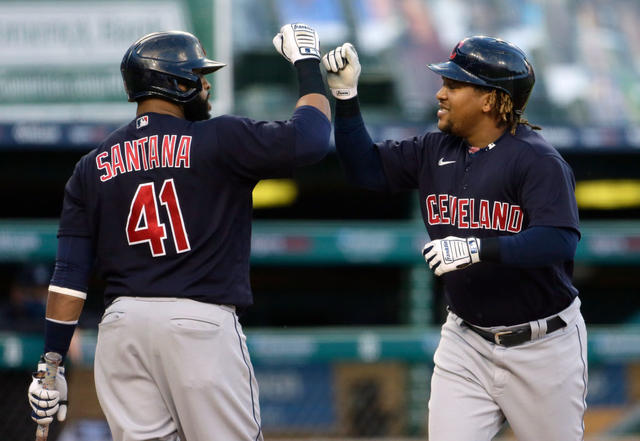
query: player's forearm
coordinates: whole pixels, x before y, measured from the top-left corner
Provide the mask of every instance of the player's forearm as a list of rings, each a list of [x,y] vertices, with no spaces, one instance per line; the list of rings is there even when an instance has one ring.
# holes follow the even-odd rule
[[[492,261],[520,267],[531,267],[544,266],[552,263],[573,260],[579,239],[579,235],[575,230],[567,228],[540,226],[534,226],[512,236],[503,236],[491,238],[481,239],[480,261]]]
[[[353,184],[367,189],[380,191],[387,190],[388,186],[379,152],[372,140],[367,130],[359,110],[358,97],[347,100],[336,100],[335,136],[336,150],[348,178]]]
[[[78,321],[86,298],[89,275],[93,258],[92,242],[88,237],[59,236],[55,270],[50,284],[47,304],[45,328],[45,343],[44,352],[53,351],[65,356]]]
[[[55,292],[50,289],[47,304],[45,327],[45,336],[44,353],[49,352],[55,352],[59,353],[64,357],[67,352],[74,332],[81,314],[85,299],[74,295]],[[51,288],[56,289],[56,287]]]
[[[50,287],[47,303],[46,314],[46,319],[62,322],[77,322],[81,314],[85,299],[85,293],[71,294],[64,294],[54,291],[57,287]]]
[[[296,61],[295,66],[298,75],[299,93],[300,99],[296,102],[296,107],[307,106],[313,106],[322,112],[330,122],[331,118],[330,104],[326,96],[326,92],[323,80],[320,71],[319,64],[319,60],[311,59]]]

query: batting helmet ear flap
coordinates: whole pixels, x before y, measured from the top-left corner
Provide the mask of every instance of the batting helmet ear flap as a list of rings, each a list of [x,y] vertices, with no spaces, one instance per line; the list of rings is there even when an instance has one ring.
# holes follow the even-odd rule
[[[225,64],[206,58],[204,50],[196,37],[189,33],[176,31],[150,33],[137,41],[126,51],[121,64],[121,71],[129,101],[134,101],[147,97],[159,97],[181,104],[189,102],[199,94],[203,87],[200,75],[211,73],[225,66]],[[187,90],[180,89],[179,84],[185,86]]]
[[[187,102],[194,98],[203,88],[201,80],[199,76],[195,76],[195,80],[182,78],[178,80],[179,79],[174,79],[177,89],[181,91],[180,84],[186,88],[180,96],[179,95],[178,101],[183,102]]]
[[[190,71],[182,72],[179,77],[169,69],[163,69],[162,65],[158,64],[156,69],[148,71],[143,74],[148,85],[148,89],[145,93],[149,96],[153,95],[168,98],[178,103],[185,103],[191,101],[202,89],[202,82],[200,76]],[[135,99],[129,99],[129,101],[135,101]]]

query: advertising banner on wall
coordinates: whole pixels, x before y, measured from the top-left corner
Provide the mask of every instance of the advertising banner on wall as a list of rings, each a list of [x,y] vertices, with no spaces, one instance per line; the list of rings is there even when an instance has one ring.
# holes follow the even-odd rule
[[[167,30],[183,30],[195,33],[199,37],[209,56],[215,59],[214,36],[214,12],[215,4],[213,0],[164,0],[108,1],[104,0],[86,1],[71,0],[55,1],[32,0],[12,1],[0,0],[0,124],[33,123],[60,123],[59,131],[64,132],[64,124],[100,123],[117,124],[128,121],[135,114],[135,105],[127,102],[119,69],[121,60],[127,48],[140,37],[151,32]]]

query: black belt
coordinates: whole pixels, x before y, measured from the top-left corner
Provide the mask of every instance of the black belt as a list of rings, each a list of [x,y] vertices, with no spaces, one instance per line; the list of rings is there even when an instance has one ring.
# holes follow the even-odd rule
[[[487,340],[498,345],[509,347],[515,346],[527,342],[531,340],[532,334],[531,328],[529,324],[513,327],[502,331],[492,332],[477,327],[465,321],[462,322],[475,332]],[[556,316],[547,320],[547,327],[546,334],[549,334],[566,326],[566,323],[558,316]]]

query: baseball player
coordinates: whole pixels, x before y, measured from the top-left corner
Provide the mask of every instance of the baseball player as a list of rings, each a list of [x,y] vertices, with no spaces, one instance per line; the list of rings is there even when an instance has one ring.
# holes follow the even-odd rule
[[[136,118],[113,133],[79,161],[65,189],[55,270],[49,289],[44,350],[65,354],[86,297],[89,273],[95,256],[97,269],[105,280],[105,313],[100,323],[95,358],[95,380],[98,397],[115,441],[145,440],[184,441],[262,440],[258,387],[236,310],[252,305],[249,265],[253,188],[260,179],[290,176],[294,168],[318,162],[329,151],[330,109],[319,67],[320,59],[318,34],[312,28],[300,23],[284,25],[272,41],[277,49],[297,70],[300,97],[290,120],[268,122],[227,115],[209,119],[210,85],[205,77],[225,64],[208,59],[197,37],[185,32],[157,32],[142,37],[127,50],[120,66],[129,100],[137,102]],[[45,390],[35,377],[28,391],[35,422],[49,424],[57,412],[57,420],[65,420],[67,387],[62,369],[58,371],[56,390]]]
[[[442,77],[442,86],[436,95],[439,105],[437,116],[439,132],[428,133],[406,140],[373,142],[364,125],[357,98],[357,83],[361,68],[355,48],[348,42],[323,56],[328,82],[336,101],[335,139],[337,151],[350,180],[365,188],[384,191],[418,189],[422,216],[431,240],[422,250],[430,269],[444,280],[449,313],[435,354],[429,406],[429,441],[489,441],[497,434],[506,419],[520,441],[582,441],[587,379],[586,332],[576,288],[571,283],[574,253],[580,236],[572,170],[557,152],[522,116],[534,82],[534,70],[522,51],[504,40],[477,35],[462,40],[453,50],[448,61],[427,67]]]

